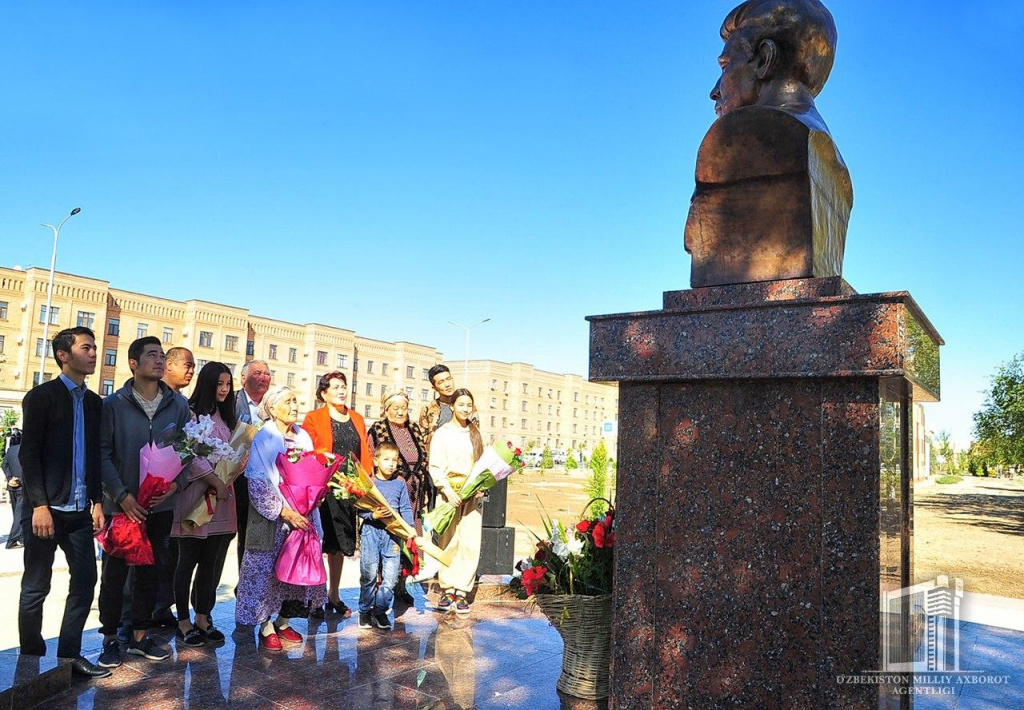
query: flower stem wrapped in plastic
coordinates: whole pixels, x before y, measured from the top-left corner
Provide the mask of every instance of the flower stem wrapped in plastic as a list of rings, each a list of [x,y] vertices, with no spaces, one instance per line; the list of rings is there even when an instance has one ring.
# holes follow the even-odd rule
[[[186,463],[173,446],[160,446],[150,443],[140,448],[140,475],[141,481],[136,498],[139,505],[148,509],[153,499],[166,493]],[[151,565],[155,563],[154,553],[145,530],[145,524],[131,520],[125,513],[117,513],[111,517],[108,527],[96,536],[106,554],[124,559],[128,565],[139,566]]]
[[[503,444],[499,442],[487,447],[464,482],[459,483],[452,479],[453,486],[462,502],[468,500],[479,492],[488,490],[506,478],[524,467],[520,449],[514,448],[510,441]],[[445,532],[454,518],[457,507],[447,502],[442,502],[422,518],[424,527],[439,535]]]
[[[329,453],[319,452],[293,452],[278,454],[276,464],[282,478],[279,488],[288,505],[296,512],[303,516],[308,516],[319,506],[326,494],[328,481],[341,464],[341,458]],[[306,530],[294,529],[289,532],[275,564],[275,574],[280,581],[299,586],[311,586],[326,583],[320,536],[312,526]]]
[[[215,475],[227,485],[232,484],[244,471],[253,437],[259,429],[244,422],[238,422],[226,446],[232,450],[232,456],[224,456],[216,460],[206,459],[212,464]],[[211,488],[205,495],[183,519],[181,524],[184,529],[190,531],[209,523],[212,519],[217,503],[216,494]]]
[[[414,539],[415,545],[406,545],[405,554],[410,555],[423,552],[446,564],[450,564],[450,559],[439,547],[424,539],[416,540],[416,530],[395,511],[374,484],[373,480],[356,459],[350,457],[347,464],[338,470],[328,485],[332,488],[339,499],[352,499],[355,509],[369,512],[384,511],[388,513],[378,518],[387,531],[398,539],[407,542]],[[416,552],[411,552],[414,546]]]

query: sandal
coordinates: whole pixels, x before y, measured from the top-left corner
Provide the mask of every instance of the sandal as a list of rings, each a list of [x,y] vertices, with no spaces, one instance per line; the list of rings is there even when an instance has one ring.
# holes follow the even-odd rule
[[[175,632],[178,639],[184,645],[190,647],[197,647],[205,645],[206,641],[206,634],[197,627],[193,627],[188,631],[183,633],[180,628]]]

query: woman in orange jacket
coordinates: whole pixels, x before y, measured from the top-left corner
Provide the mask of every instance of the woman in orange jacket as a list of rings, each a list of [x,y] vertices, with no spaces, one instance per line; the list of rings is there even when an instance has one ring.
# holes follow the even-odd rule
[[[325,405],[308,413],[301,426],[311,436],[315,450],[330,452],[346,457],[354,456],[368,473],[373,471],[373,464],[364,420],[359,414],[347,407],[348,386],[345,373],[334,371],[320,377],[316,393],[317,400]],[[351,501],[339,500],[329,494],[319,509],[324,532],[323,550],[327,555],[329,574],[329,599],[324,610],[314,610],[313,616],[323,616],[326,611],[332,610],[346,618],[351,616],[351,611],[338,597],[344,557],[354,555],[356,544],[356,527],[355,510]]]

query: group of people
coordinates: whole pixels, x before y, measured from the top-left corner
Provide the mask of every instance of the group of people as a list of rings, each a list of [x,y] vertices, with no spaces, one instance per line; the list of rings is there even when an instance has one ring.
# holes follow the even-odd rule
[[[191,647],[225,640],[211,617],[231,539],[236,536],[239,567],[235,629],[257,628],[261,647],[272,652],[303,639],[289,622],[296,617],[352,616],[339,594],[343,561],[360,549],[359,627],[392,628],[388,615],[396,597],[408,605],[414,601],[406,588],[401,549],[406,542],[387,530],[388,511],[358,512],[352,500],[328,494],[321,505],[304,515],[291,507],[282,492],[278,456],[294,450],[332,453],[357,462],[373,475],[375,486],[422,544],[430,539],[419,518],[441,498],[459,507],[454,522],[437,542],[448,564],[425,560],[418,580],[437,575],[443,593],[436,609],[467,615],[481,546],[481,495],[462,502],[453,483],[468,474],[484,448],[470,392],[456,389],[450,370],[439,364],[427,373],[437,396],[413,423],[405,389],[386,388],[381,400],[381,419],[370,426],[348,406],[348,378],[340,370],[321,376],[315,393],[319,405],[299,423],[298,397],[290,387],[272,385],[270,368],[264,360],[247,362],[241,371],[242,391],[234,392],[232,369],[220,362],[205,363],[188,400],[182,394],[195,376],[196,363],[189,349],[177,347],[164,352],[160,339],[143,336],[128,347],[131,377],[121,389],[102,399],[87,387],[86,378],[96,370],[97,350],[93,332],[84,326],[63,330],[53,338],[53,356],[61,369],[58,377],[34,387],[24,398],[17,482],[25,498],[22,510],[24,565],[19,613],[21,654],[45,655],[41,611],[49,589],[55,550],[60,546],[68,561],[70,582],[56,655],[70,660],[75,676],[103,678],[122,662],[122,651],[156,661],[167,659],[170,652],[147,634],[156,625],[175,625],[178,643]],[[192,458],[164,492],[140,506],[140,448],[163,441],[203,415],[211,418],[213,436],[227,443],[240,422],[260,427],[245,454],[244,477],[225,482],[205,457]],[[104,553],[100,572],[99,609],[103,649],[95,665],[81,655],[81,638],[98,581],[93,539],[118,513],[140,525],[153,550],[154,564],[129,566],[121,556]],[[327,584],[302,586],[281,581],[274,569],[289,531],[313,529],[320,538],[327,563]],[[202,525],[183,524],[187,515],[205,498],[214,506],[211,519]]]

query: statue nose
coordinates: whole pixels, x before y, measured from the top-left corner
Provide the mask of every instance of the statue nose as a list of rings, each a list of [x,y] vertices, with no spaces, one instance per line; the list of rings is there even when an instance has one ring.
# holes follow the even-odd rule
[[[720,92],[720,79],[715,85],[710,93],[710,99],[714,101],[718,101],[721,95]]]

